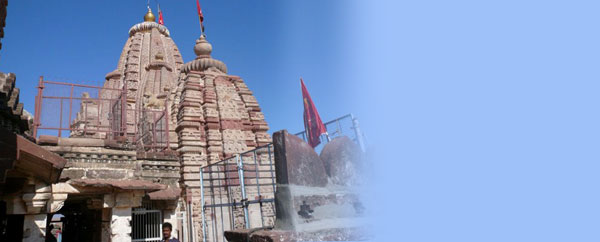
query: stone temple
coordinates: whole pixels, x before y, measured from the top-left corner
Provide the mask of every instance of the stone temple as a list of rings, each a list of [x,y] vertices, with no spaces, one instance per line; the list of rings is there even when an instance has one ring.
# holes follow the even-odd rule
[[[44,134],[40,131],[44,124],[41,102],[36,102],[36,119],[26,115],[13,122],[2,119],[3,127],[19,131],[16,135],[39,152],[51,152],[39,159],[54,169],[52,174],[37,175],[35,169],[26,172],[18,170],[19,166],[3,167],[0,173],[9,175],[2,182],[15,188],[2,190],[1,197],[4,214],[0,217],[24,228],[2,236],[6,238],[21,238],[25,241],[41,241],[47,232],[46,226],[54,213],[63,215],[63,241],[149,241],[161,238],[160,223],[171,222],[174,236],[202,239],[202,220],[196,211],[201,211],[200,186],[200,167],[270,143],[272,138],[267,134],[268,126],[255,97],[240,77],[229,74],[225,63],[211,57],[212,47],[204,34],[186,49],[194,51],[196,58],[185,64],[166,26],[155,23],[155,17],[149,9],[143,21],[130,28],[126,42],[115,69],[106,74],[104,85],[95,93],[85,92],[78,96],[71,94],[70,98],[75,100],[69,125],[61,128],[70,131],[68,137]],[[9,151],[16,154],[21,147],[17,141]],[[14,85],[14,74],[8,74],[6,78]],[[40,80],[41,91],[50,87]],[[68,226],[78,224],[76,230]],[[6,0],[2,9],[6,13]]]
[[[186,64],[166,25],[157,24],[150,8],[141,22],[134,25],[124,35],[127,39],[114,70],[107,70],[104,83],[100,86],[58,82],[41,77],[37,89],[34,116],[25,111],[19,99],[19,89],[15,88],[16,74],[0,74],[0,241],[41,241],[60,230],[63,241],[160,241],[162,237],[161,226],[165,221],[173,224],[173,236],[187,242],[334,240],[356,240],[364,238],[361,227],[364,213],[360,197],[348,186],[362,179],[356,171],[361,170],[360,148],[354,142],[361,143],[357,121],[349,115],[357,139],[336,138],[325,145],[320,155],[300,138],[285,131],[276,132],[273,140],[267,132],[269,128],[257,100],[241,77],[229,74],[226,64],[212,57],[213,48],[204,34],[183,50],[194,51],[196,58]],[[0,38],[4,35],[7,0],[0,0]]]

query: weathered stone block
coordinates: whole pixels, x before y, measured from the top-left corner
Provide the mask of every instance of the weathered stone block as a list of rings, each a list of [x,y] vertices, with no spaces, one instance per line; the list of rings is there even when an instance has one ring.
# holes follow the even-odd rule
[[[128,173],[127,170],[89,170],[85,173],[87,178],[110,179],[122,179],[127,178]]]
[[[56,136],[44,135],[40,135],[37,141],[38,144],[41,145],[57,145],[58,143],[59,138]]]
[[[344,186],[357,185],[362,181],[362,176],[358,175],[364,168],[361,159],[361,152],[360,147],[346,136],[342,136],[334,139],[325,145],[321,152],[320,157],[324,164],[327,173],[331,181],[335,184]]]
[[[273,139],[274,143],[276,175],[278,184],[286,184],[316,187],[323,187],[327,185],[327,175],[323,164],[315,150],[297,136],[289,134],[286,130],[275,132]]]
[[[61,173],[61,179],[78,179],[84,177],[86,173],[86,171],[82,169],[64,169]]]

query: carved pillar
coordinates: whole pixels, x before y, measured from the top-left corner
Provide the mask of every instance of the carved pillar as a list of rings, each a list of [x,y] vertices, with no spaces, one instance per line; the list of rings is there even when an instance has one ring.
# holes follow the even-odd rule
[[[137,191],[135,192],[126,192],[114,194],[108,194],[104,196],[103,207],[108,208],[112,207],[110,221],[110,241],[115,242],[131,242],[131,227],[132,207],[137,207],[141,206],[141,202],[144,192],[142,191]]]
[[[101,242],[110,242],[111,240],[111,229],[112,209],[110,208],[103,208],[102,211],[101,233]]]
[[[67,193],[53,193],[51,197],[50,201],[48,201],[48,212],[51,213],[55,213],[59,211],[64,205],[65,200],[67,199],[68,195]]]
[[[40,182],[35,182],[35,190],[32,192],[23,194],[22,198],[25,202],[28,214],[42,213],[46,213],[46,206],[48,201],[52,196],[52,187],[44,183]]]
[[[24,216],[23,237],[23,242],[30,242],[44,241],[46,228],[46,222],[47,214],[29,214]]]
[[[201,105],[203,101],[203,96],[202,91],[204,83],[198,74],[188,74],[185,80],[185,83],[181,91],[180,100],[178,110],[176,131],[178,134],[179,145],[178,150],[180,154],[183,173],[183,183],[190,187],[197,187],[200,185],[198,172],[200,167],[207,164],[206,143],[206,139],[204,131],[204,116]]]
[[[24,193],[21,199],[25,202],[26,214],[24,218],[23,237],[23,241],[40,241],[44,240],[46,228],[47,210],[46,210],[48,202],[52,196],[52,187],[42,182],[39,182],[34,179],[29,180],[29,184],[33,186],[32,192]]]
[[[132,211],[131,207],[112,207],[111,226],[111,242],[131,242],[131,227],[130,223],[131,219]]]

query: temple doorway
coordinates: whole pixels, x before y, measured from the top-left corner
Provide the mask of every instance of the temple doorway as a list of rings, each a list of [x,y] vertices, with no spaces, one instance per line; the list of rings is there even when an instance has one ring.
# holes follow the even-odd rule
[[[88,202],[91,198],[87,197],[69,196],[69,198],[61,209],[56,213],[64,215],[61,219],[62,225],[62,241],[65,242],[87,241],[94,242],[101,242],[102,226],[102,209],[90,209]]]

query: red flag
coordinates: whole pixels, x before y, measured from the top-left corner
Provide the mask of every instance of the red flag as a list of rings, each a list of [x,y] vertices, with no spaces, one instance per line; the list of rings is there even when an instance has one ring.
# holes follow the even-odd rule
[[[162,12],[160,9],[160,5],[158,5],[159,19],[158,23],[162,25],[164,25],[164,21],[163,17]]]
[[[326,133],[326,129],[324,124],[323,124],[315,106],[301,77],[301,83],[303,99],[304,107],[304,123],[307,135],[308,135],[307,139],[309,146],[310,144],[313,148],[320,144],[320,135]]]
[[[204,19],[202,11],[200,5],[199,0],[197,0],[197,8],[199,19],[200,20],[201,28],[202,32],[204,32],[203,19]]]

